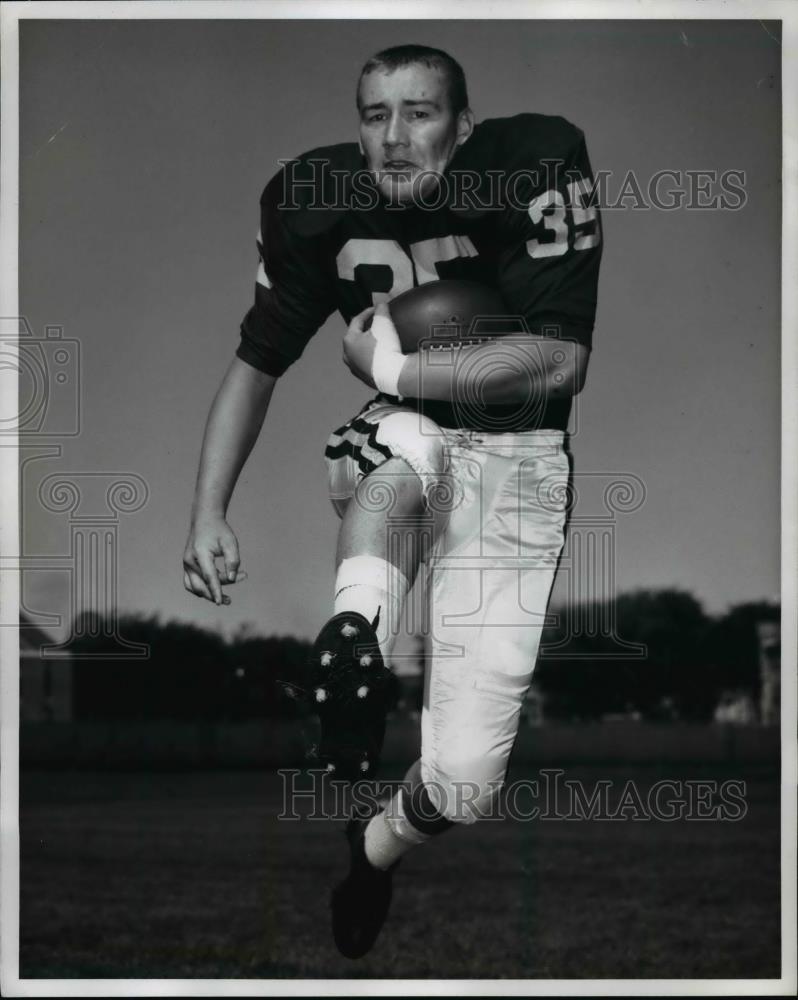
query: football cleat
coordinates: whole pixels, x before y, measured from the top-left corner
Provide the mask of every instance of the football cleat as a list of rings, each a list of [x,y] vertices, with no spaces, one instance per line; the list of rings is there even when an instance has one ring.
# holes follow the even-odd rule
[[[319,716],[321,733],[314,763],[332,773],[339,779],[357,780],[374,777],[383,744],[392,677],[382,658],[375,630],[379,619],[371,623],[357,612],[343,612],[336,615],[325,624],[312,647],[309,664],[311,700],[311,709]]]
[[[387,870],[376,869],[368,860],[365,851],[365,830],[369,820],[354,817],[347,822],[346,834],[350,850],[350,869],[346,878],[333,890],[330,901],[334,942],[341,954],[350,959],[358,959],[371,950],[387,917],[391,902],[393,873],[398,865],[398,861]]]

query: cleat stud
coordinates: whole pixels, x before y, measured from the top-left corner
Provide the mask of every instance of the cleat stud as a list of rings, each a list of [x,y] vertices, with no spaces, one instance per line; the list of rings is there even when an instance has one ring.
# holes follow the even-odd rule
[[[364,654],[360,659],[360,667],[367,667],[371,666],[372,662],[372,657],[368,654]]]
[[[369,689],[365,684],[357,689],[356,693],[358,698],[362,699],[366,697]]]
[[[341,629],[341,635],[347,639],[355,638],[359,633],[358,627],[350,623],[345,623]]]
[[[328,667],[332,664],[333,657],[332,652],[326,651],[321,654],[320,659],[320,663],[322,667]]]
[[[327,691],[321,687],[316,689],[314,693],[316,702],[320,703],[326,701],[327,697]]]

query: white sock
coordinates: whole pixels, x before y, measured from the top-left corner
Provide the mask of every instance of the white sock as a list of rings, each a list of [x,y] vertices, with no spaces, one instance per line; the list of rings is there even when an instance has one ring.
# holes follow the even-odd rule
[[[366,828],[365,835],[365,851],[368,861],[375,867],[382,870],[387,870],[406,853],[419,843],[430,838],[426,835],[413,831],[417,835],[412,839],[407,839],[397,834],[388,816],[388,812],[395,809],[398,804],[398,795],[387,808],[373,817]]]
[[[398,631],[403,604],[409,588],[409,582],[403,573],[390,562],[375,556],[364,555],[345,559],[341,563],[336,574],[334,613],[349,611],[361,613],[371,623],[379,612],[377,635],[383,656],[387,661],[393,639]]]

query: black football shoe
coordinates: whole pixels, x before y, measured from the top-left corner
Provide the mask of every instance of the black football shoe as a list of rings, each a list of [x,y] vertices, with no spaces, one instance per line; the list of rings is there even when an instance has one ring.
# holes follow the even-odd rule
[[[387,917],[392,897],[392,886],[393,874],[400,862],[395,862],[387,871],[376,868],[368,861],[365,851],[365,831],[368,820],[353,817],[347,822],[346,835],[350,849],[350,870],[347,876],[331,893],[332,930],[335,943],[341,954],[350,959],[359,959],[371,950]]]
[[[325,624],[315,641],[310,654],[308,704],[319,717],[321,734],[314,762],[316,766],[324,767],[333,778],[352,781],[374,778],[384,739],[386,719],[393,678],[382,657],[376,633],[379,615],[372,624],[358,612],[343,612],[334,616]]]

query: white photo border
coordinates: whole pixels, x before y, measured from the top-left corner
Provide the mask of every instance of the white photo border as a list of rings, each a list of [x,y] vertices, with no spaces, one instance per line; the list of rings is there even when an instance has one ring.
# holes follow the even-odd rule
[[[796,991],[796,788],[798,773],[796,746],[796,653],[798,593],[798,302],[795,279],[798,274],[798,6],[788,0],[722,2],[718,0],[653,0],[645,5],[627,0],[497,0],[403,0],[402,5],[388,0],[232,0],[228,2],[167,0],[160,2],[10,2],[2,4],[2,170],[0,182],[0,317],[18,317],[19,102],[19,21],[38,19],[142,20],[330,19],[475,20],[523,19],[576,20],[780,20],[782,24],[783,165],[782,220],[782,552],[781,885],[782,971],[780,979],[498,980],[267,980],[145,979],[48,980],[19,979],[19,633],[15,628],[0,627],[0,741],[1,897],[0,992],[7,996],[230,996],[507,995],[637,996],[672,995],[794,995]],[[10,567],[19,559],[18,452],[13,446],[0,445],[0,561]],[[20,594],[20,574],[14,570],[0,574],[0,620],[16,620]],[[16,373],[0,369],[0,419],[12,420],[17,408]]]

